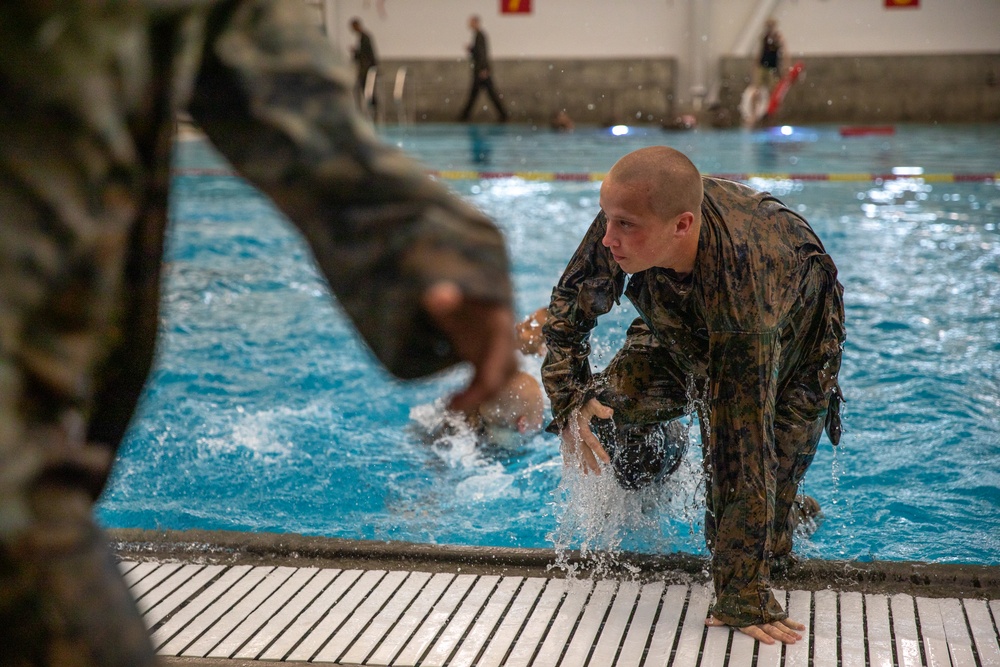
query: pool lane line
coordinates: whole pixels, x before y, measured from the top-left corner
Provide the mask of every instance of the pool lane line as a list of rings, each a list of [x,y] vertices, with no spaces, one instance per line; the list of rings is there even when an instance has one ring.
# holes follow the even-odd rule
[[[896,180],[918,180],[937,183],[991,183],[1000,182],[1000,172],[964,173],[928,173],[916,175],[902,175],[890,173],[802,173],[739,172],[735,173],[709,173],[705,176],[736,181],[764,180],[806,182],[859,182],[878,183]],[[538,182],[600,182],[606,177],[605,172],[499,171],[445,170],[428,170],[430,176],[446,181],[515,179]],[[238,172],[225,168],[210,168],[182,167],[174,170],[173,175],[178,177],[221,176],[239,176]]]

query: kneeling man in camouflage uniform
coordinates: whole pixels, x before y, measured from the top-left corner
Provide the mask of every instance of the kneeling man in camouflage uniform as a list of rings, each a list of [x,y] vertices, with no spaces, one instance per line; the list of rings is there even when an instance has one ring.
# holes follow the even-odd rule
[[[597,474],[608,464],[622,485],[634,489],[674,469],[680,457],[673,420],[692,411],[699,413],[707,483],[706,539],[711,550],[716,601],[708,624],[732,625],[765,643],[795,642],[804,626],[788,618],[769,586],[772,561],[790,553],[797,512],[797,488],[813,458],[824,427],[834,445],[840,440],[838,377],[845,334],[842,296],[836,266],[807,222],[770,195],[731,181],[702,177],[687,156],[667,147],[648,147],[626,155],[614,165],[601,187],[600,211],[553,292],[544,331],[548,352],[541,371],[555,417],[548,430],[561,433],[564,462]],[[623,291],[639,312],[622,348],[602,373],[591,374],[588,337],[598,318],[619,301]]]

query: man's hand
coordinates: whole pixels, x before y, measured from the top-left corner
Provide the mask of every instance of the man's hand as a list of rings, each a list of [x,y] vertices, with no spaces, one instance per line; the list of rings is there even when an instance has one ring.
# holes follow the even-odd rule
[[[495,395],[508,381],[518,368],[515,355],[514,316],[512,308],[495,303],[466,298],[454,283],[444,282],[432,286],[423,293],[422,303],[434,323],[449,338],[457,357],[474,365],[474,374],[468,386],[450,399],[449,409],[466,412]]]
[[[788,644],[793,644],[798,640],[802,639],[802,635],[798,633],[805,629],[804,625],[786,617],[783,621],[776,621],[769,623],[738,628],[739,631],[765,644],[774,644],[775,640]],[[705,622],[707,626],[725,626],[725,623],[710,616]]]
[[[610,462],[610,457],[591,429],[590,420],[595,416],[601,419],[610,419],[614,413],[613,409],[602,404],[596,398],[590,400],[579,409],[574,411],[561,432],[561,450],[564,466],[573,464],[582,469],[585,474],[601,474],[601,463],[606,464]]]

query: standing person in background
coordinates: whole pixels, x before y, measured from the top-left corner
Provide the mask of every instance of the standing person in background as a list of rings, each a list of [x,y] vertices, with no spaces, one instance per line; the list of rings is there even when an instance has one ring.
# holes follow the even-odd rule
[[[781,78],[780,66],[783,46],[783,37],[777,29],[777,19],[769,18],[765,23],[765,30],[762,37],[757,69],[755,73],[755,85],[765,87],[770,91]]]
[[[237,171],[270,198],[304,235],[330,287],[375,355],[396,376],[413,379],[466,360],[475,368],[470,384],[451,399],[452,410],[468,410],[493,396],[516,371],[509,263],[501,233],[487,218],[426,176],[420,165],[377,140],[354,107],[352,79],[305,13],[304,3],[281,0],[218,0],[38,3],[34,0],[7,0],[0,28],[0,299],[0,664],[64,667],[145,667],[156,662],[147,633],[92,511],[137,404],[154,358],[175,115],[185,109]]]
[[[370,102],[370,109],[365,109],[365,89],[370,68],[377,67],[378,63],[371,34],[363,29],[362,23],[359,18],[352,18],[350,25],[351,29],[358,35],[358,44],[352,51],[352,55],[356,65],[356,80],[355,93],[357,97],[359,109],[373,118],[377,107],[377,101],[374,88]]]
[[[496,90],[492,78],[492,68],[490,60],[486,35],[482,30],[479,16],[474,15],[469,18],[468,26],[473,32],[473,42],[468,48],[472,61],[472,79],[469,97],[460,117],[460,121],[464,122],[468,121],[470,114],[481,89],[485,89],[490,99],[497,110],[499,123],[506,122],[508,115]]]

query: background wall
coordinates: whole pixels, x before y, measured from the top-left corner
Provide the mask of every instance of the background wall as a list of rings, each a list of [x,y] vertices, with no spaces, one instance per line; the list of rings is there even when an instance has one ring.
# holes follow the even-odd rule
[[[490,37],[495,58],[583,57],[608,58],[643,56],[685,57],[690,52],[690,16],[695,5],[708,6],[711,16],[707,40],[717,54],[729,54],[758,4],[758,0],[533,0],[531,15],[500,15],[498,0],[373,0],[325,0],[333,41],[347,46],[355,42],[346,25],[352,16],[359,16],[372,33],[382,56],[394,58],[463,58],[470,35],[466,25],[469,14],[479,14]],[[918,9],[885,9],[883,0],[780,0],[772,3],[792,54],[850,55],[856,54],[957,53],[1000,50],[1000,3],[996,0],[922,0]],[[323,0],[308,0],[320,6]]]
[[[498,67],[497,82],[502,91],[528,89],[531,79],[502,79],[503,63],[555,60],[561,62],[655,60],[672,73],[668,89],[652,115],[671,114],[703,106],[701,101],[730,100],[730,93],[722,88],[734,85],[732,60],[750,56],[757,48],[761,25],[768,14],[777,18],[786,42],[786,62],[801,59],[838,63],[837,58],[890,56],[874,61],[888,66],[906,56],[1000,54],[1000,0],[921,0],[918,8],[887,9],[883,0],[629,0],[615,3],[607,0],[532,0],[533,12],[528,15],[501,15],[500,0],[303,0],[313,6],[317,21],[326,26],[332,42],[347,56],[356,39],[346,26],[352,17],[359,17],[373,36],[380,57],[395,64],[467,62],[466,47],[471,37],[466,24],[469,14],[480,14]],[[448,85],[461,97],[468,80]],[[996,74],[987,62],[984,86]],[[651,110],[648,100],[640,114]]]

